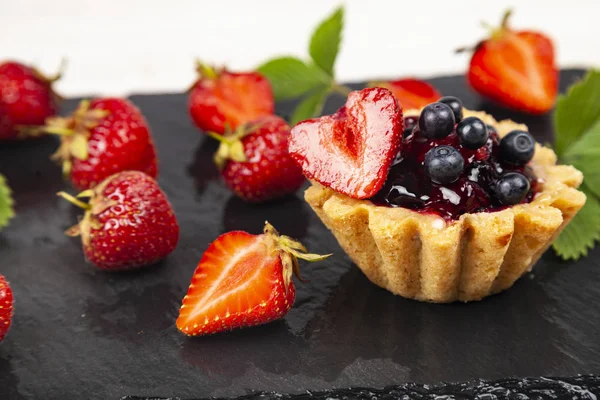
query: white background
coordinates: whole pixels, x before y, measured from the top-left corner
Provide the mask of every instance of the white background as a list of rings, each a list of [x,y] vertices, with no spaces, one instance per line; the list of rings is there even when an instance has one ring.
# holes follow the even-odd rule
[[[56,88],[62,95],[122,95],[135,92],[183,91],[194,79],[193,61],[197,56],[210,63],[226,64],[233,69],[250,69],[269,57],[286,54],[306,57],[308,40],[313,27],[341,2],[337,0],[208,0],[174,0],[166,1],[144,0],[0,0],[0,59],[13,58],[36,64],[48,73],[55,71],[62,57],[68,58],[68,69]],[[339,80],[354,81],[378,77],[427,76],[443,73],[463,73],[469,57],[452,53],[457,47],[476,43],[486,32],[479,23],[483,20],[497,24],[503,10],[511,5],[515,11],[512,19],[513,27],[539,29],[555,39],[559,66],[600,66],[600,0],[525,0],[512,2],[481,0],[437,0],[387,1],[347,0],[346,4],[346,23],[342,47],[336,69]]]

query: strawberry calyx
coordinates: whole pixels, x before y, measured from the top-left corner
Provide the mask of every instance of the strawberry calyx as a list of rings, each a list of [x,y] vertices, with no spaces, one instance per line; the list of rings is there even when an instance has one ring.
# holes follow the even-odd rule
[[[89,189],[79,193],[75,196],[62,191],[56,194],[72,204],[84,210],[84,215],[78,223],[65,231],[66,235],[72,237],[81,236],[84,245],[88,246],[90,242],[90,233],[92,228],[97,229],[101,229],[101,224],[97,217],[99,215],[111,207],[118,204],[116,201],[105,197],[102,194],[107,185],[112,180],[111,176],[93,189]],[[83,198],[88,198],[87,202],[80,200]]]
[[[511,32],[509,25],[509,20],[513,12],[512,8],[504,11],[502,16],[501,21],[499,26],[493,26],[486,22],[482,20],[481,24],[489,33],[489,38],[481,41],[476,45],[472,47],[467,46],[458,48],[455,51],[456,53],[471,52],[475,51],[482,43],[488,40],[497,40],[502,38],[507,32]]]
[[[213,80],[217,79],[221,72],[221,69],[217,69],[214,67],[201,61],[202,60],[196,59],[196,70],[198,74],[200,79],[204,78],[205,79]]]
[[[248,162],[243,145],[242,140],[248,133],[240,126],[235,132],[223,135],[212,132],[206,132],[209,136],[220,142],[219,147],[213,158],[214,162],[220,170],[223,169],[229,160],[240,162]]]
[[[268,241],[273,252],[278,252],[283,268],[283,277],[286,294],[293,275],[301,280],[298,258],[310,262],[315,262],[323,260],[331,256],[332,254],[321,255],[317,254],[309,253],[304,245],[288,236],[284,235],[280,235],[278,231],[266,220],[264,230],[264,234]]]
[[[201,80],[205,79],[213,81],[217,79],[220,75],[223,72],[224,68],[216,68],[210,65],[205,63],[199,59],[196,59],[196,71],[198,76],[190,86],[186,92],[191,92],[194,88]]]
[[[38,127],[25,126],[17,127],[22,134],[29,136],[38,136],[42,134],[51,134],[60,136],[61,140],[60,146],[50,158],[62,164],[64,174],[69,176],[72,166],[73,157],[79,160],[86,160],[88,157],[88,140],[91,134],[90,130],[96,127],[100,122],[104,118],[109,114],[109,111],[100,109],[90,109],[90,102],[84,99],[70,117],[50,117],[46,119],[46,125]]]
[[[240,162],[248,162],[245,152],[242,140],[247,136],[254,133],[260,128],[261,124],[247,124],[238,127],[233,133],[229,130],[223,135],[213,132],[207,132],[208,136],[220,142],[220,145],[213,158],[215,163],[219,169],[223,169],[229,160]]]
[[[507,9],[503,14],[500,25],[497,28],[491,25],[484,21],[482,22],[482,26],[490,32],[490,39],[497,39],[503,36],[506,32],[510,30],[508,26],[508,22],[512,13],[512,9]]]

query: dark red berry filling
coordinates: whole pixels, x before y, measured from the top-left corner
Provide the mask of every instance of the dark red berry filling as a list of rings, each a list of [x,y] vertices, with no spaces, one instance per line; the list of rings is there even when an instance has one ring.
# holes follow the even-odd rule
[[[407,208],[426,213],[434,213],[448,220],[456,220],[464,213],[491,212],[507,208],[494,196],[494,185],[505,172],[518,172],[526,176],[532,186],[522,203],[530,202],[534,197],[537,189],[537,179],[530,167],[509,164],[501,161],[499,147],[500,139],[493,127],[489,127],[489,139],[483,147],[473,150],[461,146],[455,129],[449,136],[439,139],[426,139],[419,133],[419,127],[415,126],[410,134],[405,134],[401,148],[389,172],[385,185],[371,200],[376,205]],[[464,169],[457,181],[443,185],[433,183],[425,173],[424,162],[425,155],[430,149],[442,145],[448,145],[458,149],[464,159]]]

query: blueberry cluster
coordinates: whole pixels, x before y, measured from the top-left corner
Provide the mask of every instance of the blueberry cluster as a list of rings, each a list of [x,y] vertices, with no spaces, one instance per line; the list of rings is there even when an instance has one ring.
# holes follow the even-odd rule
[[[462,102],[457,97],[447,96],[425,107],[419,116],[418,125],[420,134],[427,139],[443,139],[455,131],[461,147],[472,150],[481,149],[489,140],[489,129],[482,120],[476,117],[463,118]],[[425,155],[424,162],[425,173],[435,184],[447,184],[458,180],[464,170],[465,162],[459,149],[446,145],[432,147]],[[528,132],[516,130],[506,135],[499,143],[500,161],[516,165],[524,165],[532,159],[535,148],[535,140]],[[493,188],[496,197],[503,205],[513,205],[521,202],[530,190],[529,180],[522,174],[518,172],[509,172],[500,177]]]
[[[448,96],[425,107],[419,116],[407,116],[404,120],[404,129],[401,148],[394,160],[384,187],[371,199],[374,203],[388,206],[409,208],[423,212],[434,212],[448,219],[458,219],[462,214],[489,211],[531,200],[535,193],[537,180],[527,163],[532,159],[535,148],[535,141],[529,133],[518,130],[512,131],[501,139],[493,126],[487,125],[478,117],[464,117],[462,104],[459,98]]]

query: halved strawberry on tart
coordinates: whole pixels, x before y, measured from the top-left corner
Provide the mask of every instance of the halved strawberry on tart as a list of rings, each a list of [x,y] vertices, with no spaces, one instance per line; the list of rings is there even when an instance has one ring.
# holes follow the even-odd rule
[[[403,110],[391,93],[385,88],[370,88],[350,93],[345,106],[333,115],[301,122],[293,128],[288,150],[313,184],[305,193],[305,199],[336,238],[343,249],[372,282],[402,297],[432,302],[473,301],[507,289],[536,263],[541,255],[585,203],[585,195],[576,189],[583,179],[582,173],[570,166],[556,165],[557,158],[552,150],[536,143],[524,125],[507,120],[498,122],[485,113],[464,109],[459,99],[448,96],[419,110]]]

